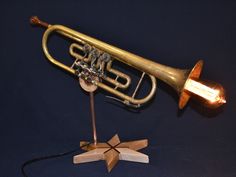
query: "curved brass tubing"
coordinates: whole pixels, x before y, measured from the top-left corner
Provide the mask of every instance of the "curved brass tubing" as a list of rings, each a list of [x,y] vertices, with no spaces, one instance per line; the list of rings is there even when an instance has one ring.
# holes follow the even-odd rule
[[[87,37],[90,39],[86,40],[83,39],[86,39],[86,36],[80,33],[63,26],[59,25],[49,25],[43,36],[42,43],[42,47],[47,59],[52,63],[61,68],[73,74],[75,74],[75,70],[72,68],[62,63],[57,59],[53,58],[51,54],[49,53],[47,45],[48,38],[52,32],[57,32],[65,36],[78,42],[79,43],[84,43],[81,41],[86,41],[86,42],[99,48],[100,49],[98,45],[93,45],[95,44],[91,42],[94,40],[97,41],[97,40],[90,37]],[[151,90],[147,96],[141,99],[136,99],[123,93],[122,92],[117,90],[98,81],[94,81],[93,85],[94,84],[103,89],[113,94],[121,99],[130,103],[139,105],[143,104],[151,99],[154,95],[156,91],[156,79],[153,75],[149,75],[151,82],[152,87]],[[120,76],[124,78],[126,78],[127,75],[111,68],[111,62],[109,65],[109,62],[107,67],[109,71]],[[119,87],[123,88],[127,88],[131,82],[130,78],[126,83],[125,85],[119,85]],[[119,60],[125,63],[123,59],[118,58],[118,61]],[[117,55],[114,56],[117,58]]]
[[[103,76],[100,76],[100,78],[109,82],[115,86],[115,88],[106,85],[101,81],[93,80],[92,83],[118,97],[122,99],[124,103],[130,103],[138,105],[142,104],[150,100],[153,96],[156,90],[156,78],[160,79],[170,86],[178,93],[180,97],[179,102],[179,108],[182,109],[187,103],[190,97],[195,94],[206,100],[209,104],[213,104],[219,106],[226,102],[223,90],[223,88],[220,90],[214,90],[219,84],[212,87],[205,84],[201,84],[201,81],[199,79],[202,69],[203,65],[203,61],[199,60],[192,69],[180,69],[167,66],[163,65],[139,56],[106,43],[86,35],[64,26],[60,25],[51,25],[45,22],[41,21],[36,17],[32,17],[30,23],[45,27],[47,28],[43,36],[42,43],[43,50],[45,54],[49,61],[61,68],[73,74],[76,74],[75,68],[67,66],[51,56],[48,50],[47,45],[48,38],[52,32],[56,32],[75,41],[80,44],[85,45],[90,45],[94,50],[97,49],[101,52],[108,54],[115,60],[117,60],[134,68],[144,73],[143,74],[132,96],[129,96],[116,89],[127,89],[131,82],[131,78],[127,75],[111,67],[112,61],[105,64],[105,59],[102,63],[98,58],[97,64],[93,65],[95,60],[91,61],[93,62],[91,66],[99,67],[103,69],[116,75],[116,79],[111,78]],[[134,98],[137,91],[139,87],[145,73],[149,75],[151,82],[152,87],[150,92],[146,97],[139,99]],[[73,46],[82,49],[78,44],[72,44],[70,48],[70,52],[75,58],[80,60],[84,59],[85,62],[91,62],[89,58],[83,58],[75,53],[73,53]],[[120,77],[126,81],[124,84],[121,83],[116,80]],[[195,83],[195,85],[189,85],[189,83]],[[210,98],[207,97],[210,95]]]

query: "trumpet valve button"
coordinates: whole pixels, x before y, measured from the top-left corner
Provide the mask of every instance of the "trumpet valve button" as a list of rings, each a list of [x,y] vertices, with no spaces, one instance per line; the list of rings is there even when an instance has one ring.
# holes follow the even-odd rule
[[[102,59],[100,60],[106,62],[110,61],[111,56],[107,53],[103,53],[100,58]]]

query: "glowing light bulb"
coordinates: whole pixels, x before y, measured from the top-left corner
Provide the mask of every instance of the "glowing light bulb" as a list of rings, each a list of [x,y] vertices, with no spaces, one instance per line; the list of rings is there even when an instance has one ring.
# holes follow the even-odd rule
[[[208,104],[212,104],[212,105],[217,107],[222,104],[226,103],[224,92],[223,88],[218,84],[212,85],[214,86],[209,86],[198,81],[192,79],[188,79],[185,85],[185,87],[184,89],[202,98],[208,102]]]

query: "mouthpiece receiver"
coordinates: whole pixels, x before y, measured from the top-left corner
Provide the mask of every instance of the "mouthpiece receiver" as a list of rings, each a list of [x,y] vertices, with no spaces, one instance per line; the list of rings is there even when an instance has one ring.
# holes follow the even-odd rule
[[[32,16],[30,19],[30,24],[34,25],[37,26],[35,25],[40,26],[46,28],[47,28],[51,25],[47,23],[43,21],[42,21],[36,16]]]

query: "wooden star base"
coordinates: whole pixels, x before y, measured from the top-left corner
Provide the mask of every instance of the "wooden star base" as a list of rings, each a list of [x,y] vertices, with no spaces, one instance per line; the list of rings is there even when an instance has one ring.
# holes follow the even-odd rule
[[[136,151],[147,147],[148,143],[147,139],[133,141],[125,142],[120,142],[120,140],[117,134],[111,138],[108,142],[104,143],[97,143],[97,144],[86,142],[84,141],[80,142],[80,147],[87,152],[74,156],[73,161],[76,164],[97,161],[101,160],[105,160],[106,162],[108,172],[110,172],[115,165],[116,165],[119,160],[122,160],[136,162],[146,163],[150,162],[148,156],[142,153]]]

